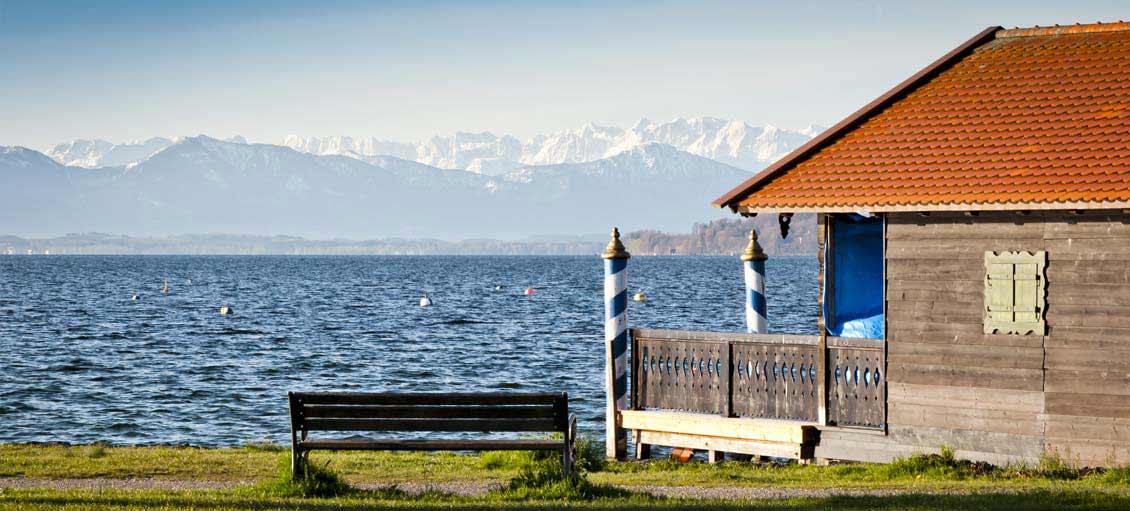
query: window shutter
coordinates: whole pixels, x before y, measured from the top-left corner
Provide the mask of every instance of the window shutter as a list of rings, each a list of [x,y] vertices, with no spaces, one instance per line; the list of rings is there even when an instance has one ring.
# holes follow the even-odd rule
[[[1045,286],[1044,269],[1046,265],[1046,252],[1042,251],[1032,252],[985,252],[986,275],[984,333],[1022,334],[1036,333],[1042,336],[1045,332],[1044,314],[1045,304],[1044,290]]]

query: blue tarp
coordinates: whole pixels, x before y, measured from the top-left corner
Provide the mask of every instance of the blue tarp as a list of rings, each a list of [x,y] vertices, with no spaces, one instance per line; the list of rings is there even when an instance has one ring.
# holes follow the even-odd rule
[[[830,261],[833,281],[825,287],[825,293],[833,292],[832,311],[825,308],[829,336],[884,339],[883,292],[883,246],[882,219],[853,215],[836,215],[832,217],[832,254],[825,252],[825,261]],[[826,274],[824,282],[829,282]]]

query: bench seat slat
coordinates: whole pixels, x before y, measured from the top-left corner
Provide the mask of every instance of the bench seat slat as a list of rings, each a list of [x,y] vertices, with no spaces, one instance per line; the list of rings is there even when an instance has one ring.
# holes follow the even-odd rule
[[[539,405],[550,405],[563,396],[559,393],[520,393],[516,394],[506,393],[329,393],[293,393],[302,404],[341,404],[364,405]]]
[[[550,406],[528,406],[524,405],[512,406],[496,405],[490,406],[476,405],[454,406],[424,405],[420,406],[404,405],[304,405],[302,411],[304,418],[480,418],[486,419],[521,418],[553,418],[556,411]]]
[[[456,439],[446,440],[442,439],[426,440],[398,439],[320,439],[303,441],[298,444],[301,449],[312,450],[418,450],[422,451],[435,450],[439,451],[462,450],[559,450],[563,448],[563,440],[470,440]]]
[[[303,421],[302,429],[309,431],[455,431],[478,432],[547,432],[558,431],[556,420],[550,419],[445,419],[441,420],[429,419],[352,419],[330,418],[311,418]]]

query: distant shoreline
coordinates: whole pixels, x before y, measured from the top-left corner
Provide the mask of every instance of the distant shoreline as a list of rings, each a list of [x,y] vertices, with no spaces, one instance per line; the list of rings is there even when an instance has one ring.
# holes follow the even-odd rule
[[[455,241],[426,238],[391,238],[364,240],[341,239],[313,240],[300,237],[227,234],[189,234],[170,236],[133,236],[98,233],[86,233],[44,238],[29,238],[0,234],[0,257],[22,255],[182,255],[379,256],[536,256],[598,256],[609,242],[606,234],[552,237],[546,236],[522,240],[471,239]],[[755,221],[723,219],[694,225],[691,233],[669,233],[652,230],[629,231],[623,238],[633,256],[739,256],[745,247],[750,229],[755,227]],[[809,232],[815,224],[803,219],[788,240],[774,234],[776,225],[757,225],[765,251],[771,256],[791,255],[810,256],[817,253],[813,237]]]
[[[312,258],[325,257],[343,257],[405,258],[454,257],[512,257],[599,258],[600,253],[586,254],[503,254],[481,253],[442,253],[401,255],[395,254],[337,254],[333,253],[317,254],[292,254],[274,253],[252,254],[227,253],[60,253],[52,253],[47,255],[39,254],[26,254],[0,255],[0,259],[9,257],[13,259],[32,258],[97,257],[308,257]],[[668,258],[713,258],[740,257],[732,254],[695,254],[669,255],[633,254],[632,259],[641,258],[655,259]],[[816,256],[809,254],[788,254],[771,256],[775,258],[807,258]]]

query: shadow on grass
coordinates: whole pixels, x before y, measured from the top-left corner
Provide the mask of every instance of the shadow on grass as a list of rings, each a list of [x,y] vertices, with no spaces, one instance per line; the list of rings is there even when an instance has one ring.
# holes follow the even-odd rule
[[[1005,494],[940,495],[917,494],[890,496],[848,496],[739,502],[693,501],[674,499],[639,499],[632,497],[575,502],[569,500],[569,507],[596,510],[647,509],[717,510],[734,509],[791,510],[828,509],[884,509],[917,510],[967,509],[1081,510],[1130,508],[1130,497],[1100,492],[1068,492],[1040,490]],[[505,509],[545,510],[560,509],[564,501],[515,502],[486,499],[468,499],[434,502],[416,496],[389,500],[363,491],[350,498],[306,499],[255,498],[230,494],[215,493],[206,495],[144,493],[133,495],[110,496],[96,492],[67,492],[63,495],[39,492],[13,492],[0,497],[0,502],[14,503],[27,510],[67,508],[86,509],[142,509],[249,510],[282,509],[317,511],[359,511],[376,508],[427,510],[453,509],[470,510]]]

